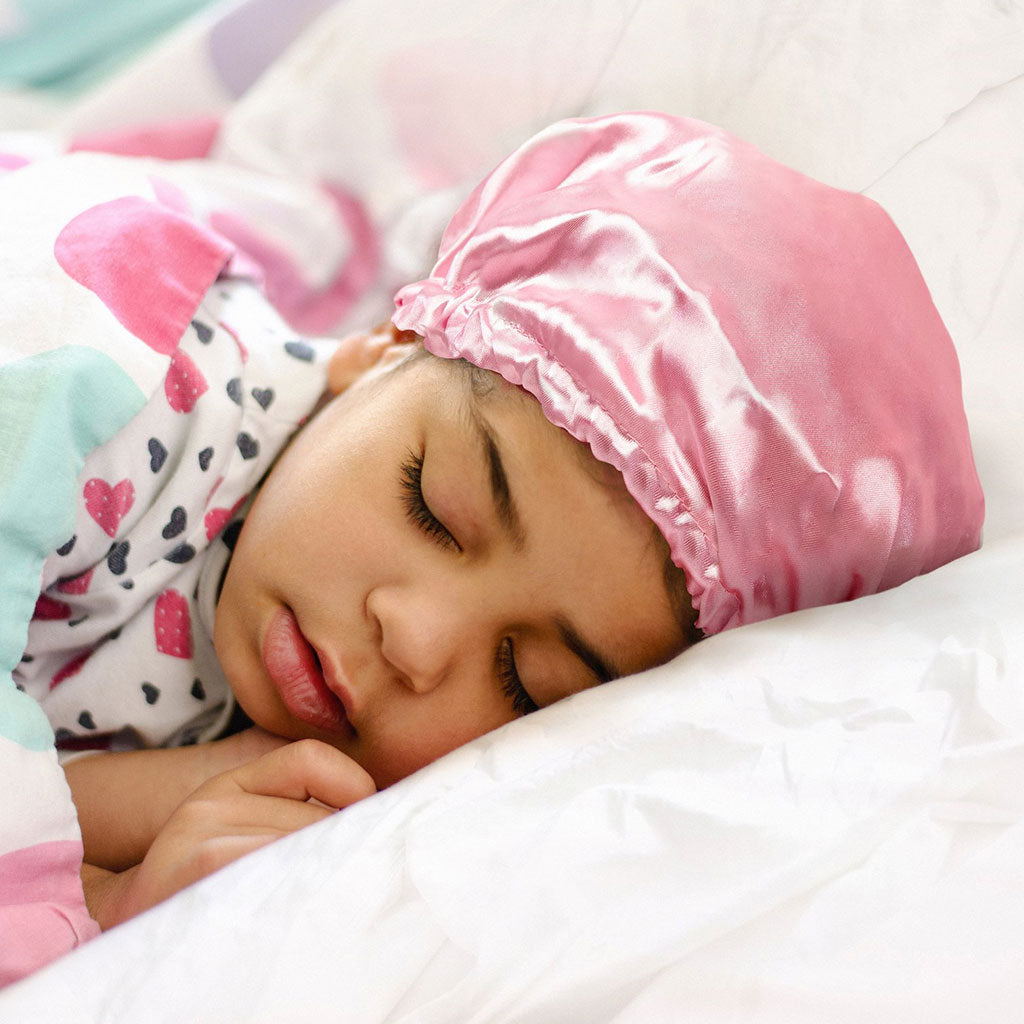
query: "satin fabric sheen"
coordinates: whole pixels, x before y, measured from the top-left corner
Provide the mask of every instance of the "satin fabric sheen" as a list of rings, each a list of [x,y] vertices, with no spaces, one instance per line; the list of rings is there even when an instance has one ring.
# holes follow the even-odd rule
[[[432,275],[398,292],[394,323],[423,336],[427,349],[442,357],[462,357],[532,392],[549,418],[622,473],[630,492],[667,538],[674,562],[685,570],[700,629],[707,633],[892,587],[977,548],[985,509],[963,407],[957,354],[904,238],[883,210],[864,196],[831,188],[774,161],[753,146],[710,124],[648,112],[560,122],[538,134],[500,164],[457,211],[445,232]]]

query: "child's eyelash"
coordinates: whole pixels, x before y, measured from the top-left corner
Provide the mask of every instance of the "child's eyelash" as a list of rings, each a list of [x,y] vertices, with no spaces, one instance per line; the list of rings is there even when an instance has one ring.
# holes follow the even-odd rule
[[[422,476],[424,461],[422,456],[409,452],[407,459],[401,466],[400,481],[403,501],[409,519],[429,537],[445,548],[461,550],[460,546],[453,535],[433,513],[427,504],[422,489]]]
[[[506,637],[500,644],[497,653],[497,668],[503,691],[512,702],[514,711],[518,714],[525,715],[538,710],[538,706],[533,700],[520,681],[515,664],[512,641]]]

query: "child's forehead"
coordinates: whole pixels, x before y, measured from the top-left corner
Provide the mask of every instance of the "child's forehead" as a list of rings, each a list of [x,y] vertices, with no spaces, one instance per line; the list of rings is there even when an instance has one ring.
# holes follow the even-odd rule
[[[538,399],[523,387],[505,380],[499,373],[478,367],[465,360],[441,360],[445,363],[457,363],[456,373],[461,379],[460,412],[467,427],[479,432],[482,427],[493,430],[487,413],[500,405],[504,415],[509,415],[539,426],[538,433],[542,446],[551,451],[567,452],[576,464],[615,501],[634,509],[637,521],[651,527],[654,534],[660,534],[629,492],[621,473],[610,464],[596,457],[588,444],[579,440],[547,418]]]
[[[624,487],[621,475],[612,467],[596,459],[588,446],[575,438],[564,429],[548,420],[538,399],[522,386],[508,381],[497,372],[479,367],[463,359],[448,359],[427,354],[436,363],[444,365],[446,371],[452,374],[455,383],[459,413],[466,427],[478,432],[483,425],[491,430],[489,413],[500,407],[502,416],[509,416],[540,425],[539,435],[543,444],[552,449],[570,451],[595,480],[610,487]]]
[[[542,444],[549,449],[569,452],[576,463],[614,498],[635,507],[638,515],[645,522],[651,522],[627,489],[623,476],[615,467],[596,457],[588,444],[579,440],[547,418],[538,399],[523,387],[507,380],[495,371],[480,367],[463,358],[453,359],[435,355],[424,348],[416,351],[402,367],[409,369],[425,368],[427,372],[418,374],[414,386],[418,392],[429,398],[436,397],[437,380],[435,374],[448,378],[457,414],[467,432],[480,436],[494,429],[489,422],[489,413],[499,406],[503,416],[521,417],[528,422],[543,425],[539,431]]]

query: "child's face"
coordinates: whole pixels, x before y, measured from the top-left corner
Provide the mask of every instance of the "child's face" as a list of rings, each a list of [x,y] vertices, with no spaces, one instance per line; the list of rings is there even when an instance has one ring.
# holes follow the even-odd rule
[[[361,764],[381,788],[524,712],[597,684],[607,676],[629,674],[662,662],[683,648],[683,631],[673,615],[663,580],[663,555],[648,520],[622,489],[601,482],[574,440],[545,420],[535,400],[502,383],[483,397],[473,395],[467,373],[425,357],[351,390],[332,401],[293,441],[263,485],[240,534],[218,605],[215,626],[215,647],[234,693],[253,722],[284,737],[325,739]]]

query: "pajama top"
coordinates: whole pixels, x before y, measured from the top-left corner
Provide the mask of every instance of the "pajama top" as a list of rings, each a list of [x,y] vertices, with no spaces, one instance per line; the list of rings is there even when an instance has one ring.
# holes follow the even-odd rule
[[[59,751],[183,745],[214,738],[226,725],[234,703],[212,648],[213,617],[217,595],[247,499],[300,423],[309,416],[325,386],[324,343],[297,337],[249,281],[221,280],[208,291],[172,357],[164,383],[123,430],[88,456],[78,479],[74,533],[44,562],[41,589],[22,661],[14,673],[16,684],[38,701],[53,726]]]

